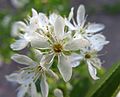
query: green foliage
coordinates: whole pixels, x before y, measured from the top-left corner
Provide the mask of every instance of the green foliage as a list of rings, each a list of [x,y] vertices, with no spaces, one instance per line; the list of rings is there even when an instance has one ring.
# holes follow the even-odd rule
[[[118,64],[114,64],[110,70],[104,75],[106,76],[101,77],[101,79],[97,81],[95,85],[91,89],[87,95],[86,97],[115,97],[115,93],[114,95],[115,92],[116,94],[119,89],[118,88],[120,85],[120,63],[116,63]]]
[[[107,13],[115,15],[115,14],[119,14],[120,12],[120,2],[117,2],[117,3],[110,5],[107,4],[103,6],[103,11],[107,12]]]

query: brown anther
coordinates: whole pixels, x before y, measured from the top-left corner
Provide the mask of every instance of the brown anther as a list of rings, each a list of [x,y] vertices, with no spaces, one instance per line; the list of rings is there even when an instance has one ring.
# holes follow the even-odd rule
[[[87,59],[91,58],[91,55],[90,54],[86,54],[85,57]]]
[[[63,49],[62,45],[59,43],[57,43],[53,45],[53,49],[55,53],[60,53]]]

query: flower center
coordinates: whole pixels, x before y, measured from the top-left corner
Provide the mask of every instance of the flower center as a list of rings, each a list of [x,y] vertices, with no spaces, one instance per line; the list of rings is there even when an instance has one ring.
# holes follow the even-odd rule
[[[39,65],[37,66],[35,71],[37,72],[35,73],[41,72],[41,73],[45,71],[45,68]]]
[[[63,49],[62,45],[59,43],[57,43],[53,45],[53,49],[55,53],[60,53]]]
[[[90,59],[91,57],[91,55],[90,54],[86,54],[85,57],[86,59]]]
[[[38,72],[39,70],[40,72],[43,68],[39,65],[37,67]]]
[[[85,32],[84,28],[81,28],[80,31],[81,34],[84,34]]]

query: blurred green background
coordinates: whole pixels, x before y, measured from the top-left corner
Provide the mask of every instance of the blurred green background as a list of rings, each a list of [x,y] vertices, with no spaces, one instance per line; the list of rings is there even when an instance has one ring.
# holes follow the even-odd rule
[[[88,16],[88,21],[105,24],[106,27],[103,33],[107,38],[110,42],[100,53],[105,55],[100,57],[102,58],[101,59],[106,62],[103,62],[103,67],[108,68],[115,62],[119,60],[120,58],[120,42],[119,44],[120,38],[120,0],[0,0],[0,97],[16,97],[16,93],[17,84],[14,83],[12,84],[7,81],[6,80],[4,76],[13,72],[18,69],[19,65],[11,61],[10,57],[13,53],[13,52],[10,48],[10,44],[14,41],[14,37],[11,36],[11,28],[12,24],[16,21],[23,20],[29,15],[31,14],[31,8],[35,8],[38,12],[43,12],[47,14],[51,13],[52,12],[57,12],[63,16],[68,16],[71,7],[75,7],[75,11],[77,9],[80,4],[84,4],[87,12],[86,12]],[[88,73],[86,65],[83,64],[76,69],[74,69],[73,74],[72,80],[68,83],[66,84],[61,78],[60,80],[56,82],[53,80],[49,80],[50,86],[50,90],[53,90],[53,88],[57,87],[61,89],[66,97],[85,97],[85,96],[89,89],[91,87],[94,85],[95,81],[91,80]],[[104,68],[103,70],[99,71],[99,75],[102,76],[105,72]],[[52,92],[50,92],[50,96],[48,97],[54,97]]]

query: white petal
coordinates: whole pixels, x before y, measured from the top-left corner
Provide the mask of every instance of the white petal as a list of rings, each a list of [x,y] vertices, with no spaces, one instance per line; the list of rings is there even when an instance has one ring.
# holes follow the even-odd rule
[[[119,91],[116,96],[116,97],[120,97],[120,91]]]
[[[58,15],[56,13],[52,13],[49,17],[49,21],[51,25],[52,24],[54,27],[55,21],[57,19]]]
[[[46,75],[42,76],[41,83],[40,82],[41,92],[43,97],[48,97],[49,87],[48,88],[48,83],[46,81],[46,76],[44,76]]]
[[[33,78],[35,74],[33,73],[28,73],[29,71],[28,72],[22,71],[20,74],[20,75],[18,79],[19,83],[22,84],[29,85],[32,81],[33,83]]]
[[[36,58],[40,61],[43,55],[41,51],[36,49],[34,49],[34,51]]]
[[[25,85],[21,85],[19,88],[19,90],[17,94],[17,97],[24,97],[26,92],[27,92],[28,88],[29,87]]]
[[[73,14],[74,8],[72,7],[68,17],[69,22],[73,17],[74,13]]]
[[[20,21],[19,22],[15,22],[12,26],[12,29],[11,34],[14,38],[15,37],[19,36],[21,30],[22,31],[24,32],[25,31],[27,26],[26,25],[24,22]]]
[[[85,18],[85,10],[84,5],[80,5],[77,11],[77,22],[79,26],[84,22]]]
[[[64,19],[60,16],[58,16],[55,22],[54,28],[56,37],[59,39],[63,38],[64,32],[65,23]]]
[[[38,14],[36,10],[32,8],[32,16],[37,16]]]
[[[48,68],[47,72],[49,75],[57,80],[59,79],[58,75],[51,70],[49,69]]]
[[[100,59],[96,57],[97,58],[92,58],[90,61],[91,64],[98,69],[102,68],[101,67],[101,63],[102,64]]]
[[[65,45],[65,49],[70,50],[78,50],[89,45],[89,44],[88,40],[81,38],[76,38],[70,41]]]
[[[91,77],[95,80],[99,79],[100,78],[96,76],[97,72],[96,68],[92,66],[89,62],[87,62],[88,66],[89,74],[90,72]]]
[[[98,32],[104,29],[106,27],[102,24],[98,24],[92,23],[93,24],[89,24],[87,29],[86,30],[87,33],[93,33]]]
[[[30,90],[31,97],[37,97],[36,94],[37,96],[37,91],[35,83],[32,82],[31,85],[31,89],[30,87],[31,91]],[[39,96],[38,95],[38,97],[39,97]]]
[[[71,79],[72,73],[72,66],[70,66],[70,61],[69,57],[61,55],[58,60],[58,68],[65,82],[69,81]]]
[[[31,17],[29,21],[30,21],[30,24],[28,30],[27,28],[28,32],[35,32],[40,29],[40,20],[38,16],[34,16],[36,17]]]
[[[74,67],[78,67],[76,66],[80,65],[80,61],[84,58],[80,55],[76,54],[73,54],[70,56],[71,60],[71,66]]]
[[[101,34],[97,34],[93,36],[89,38],[89,39],[91,43],[91,48],[96,49],[94,50],[99,51],[103,49],[104,45],[108,44],[110,42],[105,40],[107,39]]]
[[[37,33],[33,33],[35,34],[31,34],[31,46],[35,48],[49,48],[49,44],[46,38]]]
[[[21,50],[25,48],[28,44],[29,42],[24,39],[18,39],[20,40],[15,40],[17,41],[10,45],[10,47],[14,50]]]
[[[48,19],[46,15],[42,13],[39,13],[40,24],[44,26],[46,26],[48,23]]]
[[[14,82],[18,82],[18,73],[12,73],[12,74],[5,76],[8,81]]]
[[[70,21],[66,20],[65,19],[65,23],[71,30],[75,30],[76,29]]]
[[[16,54],[14,54],[11,58],[11,59],[20,64],[29,65],[36,65],[36,62],[35,62],[30,58],[24,55]]]
[[[55,56],[53,55],[55,54],[47,54],[49,55],[44,55],[42,58],[40,63],[42,64],[40,65],[44,65],[42,66],[46,68],[46,69],[50,68],[53,62]]]
[[[55,89],[54,91],[54,95],[57,97],[63,97],[63,92],[59,89]]]
[[[80,65],[80,61],[74,61],[70,63],[72,64],[71,65],[72,67],[76,67]]]

